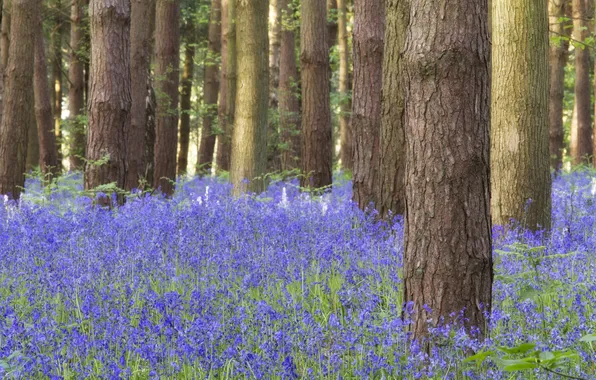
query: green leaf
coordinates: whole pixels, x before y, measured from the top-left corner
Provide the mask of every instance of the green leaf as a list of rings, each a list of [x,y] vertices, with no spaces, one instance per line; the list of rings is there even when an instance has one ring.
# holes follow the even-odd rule
[[[585,335],[579,339],[583,342],[588,342],[588,343],[596,341],[596,334],[587,334],[589,335]]]
[[[478,366],[479,365],[489,356],[494,354],[494,351],[486,351],[482,352],[482,351],[478,353],[463,360],[464,363],[469,362],[478,362]]]
[[[500,368],[506,371],[516,371],[532,369],[538,368],[539,364],[537,363],[535,358],[524,358],[522,359],[499,359],[495,360]]]
[[[548,351],[544,351],[539,354],[539,359],[543,362],[551,361],[551,360],[555,359],[555,355],[552,352]]]
[[[510,354],[522,354],[527,352],[535,348],[536,344],[534,343],[523,343],[515,347],[510,348],[501,346],[502,347],[498,347],[499,350],[505,353]]]

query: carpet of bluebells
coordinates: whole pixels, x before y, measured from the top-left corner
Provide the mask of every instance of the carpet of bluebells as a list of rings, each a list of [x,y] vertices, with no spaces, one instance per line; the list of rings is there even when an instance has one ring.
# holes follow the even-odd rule
[[[523,231],[523,225],[506,231],[496,226],[494,236],[495,271],[494,308],[490,320],[490,338],[483,342],[467,335],[458,322],[431,329],[431,352],[408,338],[408,320],[402,320],[401,272],[403,223],[398,217],[391,225],[377,221],[373,214],[360,212],[351,201],[350,182],[338,180],[331,193],[316,198],[300,192],[295,182],[275,182],[263,195],[235,200],[230,196],[230,185],[219,179],[189,179],[180,183],[172,201],[153,195],[131,196],[123,207],[108,210],[94,207],[90,199],[78,195],[68,183],[45,193],[35,180],[29,180],[28,190],[19,205],[0,200],[0,378],[45,379],[474,379],[556,379],[560,376],[540,369],[508,373],[489,358],[480,364],[463,361],[473,353],[498,346],[511,347],[532,341],[538,350],[570,350],[578,354],[558,371],[583,379],[596,378],[594,350],[580,338],[596,329],[596,190],[591,174],[577,172],[555,179],[553,194],[553,232],[548,238]]]

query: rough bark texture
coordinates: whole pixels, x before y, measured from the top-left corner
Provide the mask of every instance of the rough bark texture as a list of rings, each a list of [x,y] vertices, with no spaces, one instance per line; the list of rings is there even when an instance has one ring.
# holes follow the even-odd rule
[[[36,35],[35,50],[34,73],[35,114],[38,130],[38,135],[40,151],[40,167],[45,179],[49,181],[53,176],[57,175],[59,170],[58,157],[50,97],[50,91],[47,68],[43,30],[38,27]]]
[[[502,0],[493,2],[492,59],[491,158],[492,196],[492,212],[494,224],[505,225],[513,219],[531,229],[550,228],[551,206],[551,179],[549,167],[549,141],[548,104],[549,95],[548,60],[548,27],[546,3],[529,0]]]
[[[352,171],[354,166],[354,154],[352,129],[350,123],[350,118],[352,106],[350,88],[351,90],[350,77],[350,55],[347,25],[347,15],[346,0],[337,0],[338,8],[338,41],[339,63],[339,94],[341,98],[340,105],[339,125],[340,129],[340,148],[341,166],[344,171]],[[374,12],[373,9],[368,12]]]
[[[354,15],[353,47],[354,75],[352,116],[351,123],[354,136],[353,199],[361,209],[365,209],[372,204],[374,208],[376,187],[378,183],[378,169],[381,117],[382,76],[385,12],[383,0],[364,0],[355,2]]]
[[[38,136],[38,130],[34,112],[28,112],[29,119],[28,134],[27,141],[28,145],[27,149],[26,168],[26,172],[29,172],[39,165],[40,153],[39,141]]]
[[[268,33],[267,28],[268,0],[239,0],[236,5],[237,16],[236,20],[237,34],[237,85],[235,122],[232,140],[232,149],[230,178],[233,185],[233,193],[237,196],[245,192],[261,192],[264,188],[264,181],[262,177],[265,173],[266,167],[267,152],[268,86],[269,82],[268,67]]]
[[[415,338],[427,336],[428,320],[431,326],[440,324],[443,317],[448,324],[463,311],[464,323],[468,328],[475,326],[485,333],[486,325],[484,313],[490,312],[492,280],[489,155],[489,101],[490,95],[488,14],[487,3],[474,0],[449,1],[447,5],[431,0],[412,0],[403,59],[406,107],[405,126],[407,146],[406,160],[407,180],[406,188],[407,200],[405,223],[404,283],[405,301],[413,303],[412,328]]]
[[[219,94],[219,65],[218,61],[221,51],[221,0],[213,0],[212,5],[209,29],[209,52],[205,70],[204,99],[204,103],[207,108],[207,112],[203,120],[203,128],[202,130],[198,164],[201,172],[209,174],[211,171],[217,134],[214,128],[217,120],[217,105]]]
[[[575,105],[576,119],[572,122],[571,137],[571,156],[574,164],[588,163],[591,161],[592,149],[591,101],[590,66],[590,54],[589,49],[577,43],[575,50]],[[573,39],[583,42],[589,35],[586,10],[587,5],[585,0],[572,0],[573,24]]]
[[[10,195],[15,199],[19,199],[25,180],[25,168],[27,153],[27,147],[28,127],[31,121],[31,110],[34,103],[33,83],[35,31],[38,27],[38,12],[41,5],[39,0],[12,0],[11,9],[10,52],[5,73],[5,87],[4,112],[0,126],[0,194]]]
[[[114,0],[91,0],[89,10],[91,38],[91,68],[88,111],[89,119],[89,131],[87,147],[87,160],[85,175],[85,189],[91,190],[101,185],[113,183],[119,188],[124,188],[126,169],[126,152],[125,131],[130,127],[131,93],[130,49],[130,29],[131,13],[130,2]]]
[[[283,171],[287,171],[301,168],[300,161],[302,146],[300,126],[300,103],[298,97],[299,93],[297,87],[299,80],[296,59],[295,32],[289,25],[289,21],[294,19],[294,11],[290,6],[291,2],[288,0],[280,0],[283,20],[286,20],[281,24],[289,26],[283,28],[281,34],[280,69],[279,96],[280,130],[280,141],[284,147],[281,153],[281,162]]]
[[[188,156],[190,141],[190,113],[192,104],[191,100],[193,84],[194,70],[194,57],[195,53],[194,40],[189,33],[185,46],[184,55],[184,61],[181,86],[180,101],[180,137],[178,157],[178,167],[177,171],[178,175],[182,175],[186,174],[188,166]]]
[[[84,64],[79,55],[84,39],[84,32],[82,23],[83,15],[83,0],[73,0],[71,7],[71,33],[70,38],[71,52],[68,76],[69,80],[68,105],[70,116],[70,148],[69,161],[71,170],[80,170],[84,168],[84,164],[86,137],[84,126],[79,123],[79,118],[84,112]]]
[[[157,0],[156,10],[155,43],[156,65],[155,71],[157,99],[156,122],[155,161],[155,169],[154,188],[161,188],[162,192],[168,195],[172,195],[174,191],[174,183],[176,176],[176,159],[178,131],[178,101],[180,32],[179,28],[180,22],[180,2],[169,0]]]
[[[405,151],[404,114],[405,108],[403,82],[401,78],[402,57],[401,52],[404,46],[407,27],[409,20],[409,6],[407,1],[399,0],[386,0],[386,22],[383,71],[382,108],[381,122],[378,185],[376,191],[376,207],[381,217],[385,218],[404,213],[405,209]]]
[[[147,109],[150,85],[150,73],[152,42],[152,22],[147,22],[154,14],[155,0],[131,0],[131,7],[131,91],[132,100],[131,113],[131,124],[126,136],[127,146],[127,171],[125,185],[126,190],[131,190],[140,186],[142,181],[149,181],[149,172],[153,164],[153,155],[147,152],[148,144],[152,153],[154,141],[146,142],[147,129],[149,124]]]
[[[230,171],[231,145],[231,139],[234,121],[236,89],[236,47],[235,4],[236,0],[222,0],[222,29],[221,90],[219,108],[219,125],[220,133],[217,139],[217,150],[216,165],[218,171]]]
[[[325,0],[303,0],[301,14],[301,68],[302,102],[303,111],[302,118],[303,144],[303,175],[301,185],[314,190],[332,185],[332,131],[330,105],[328,34],[326,23],[326,7]]]
[[[559,39],[558,43],[551,42],[549,55],[550,67],[550,85],[549,108],[549,123],[551,167],[556,170],[561,169],[564,144],[563,115],[563,104],[564,90],[565,68],[567,64],[569,55],[569,41],[563,37],[570,37],[570,21],[561,22],[560,19],[568,14],[568,9],[570,4],[570,0],[548,0],[549,22],[552,37]]]
[[[12,0],[4,0],[2,6],[2,20],[0,28],[0,123],[3,115],[3,105],[5,82],[5,73],[8,62],[10,38],[11,18],[10,5]]]
[[[61,147],[63,142],[62,131],[62,98],[63,94],[62,89],[62,63],[63,59],[62,48],[62,39],[64,31],[62,8],[62,0],[52,0],[53,12],[53,23],[50,35],[50,61],[53,86],[52,98],[53,104],[53,112],[56,138],[58,146],[59,162],[62,162],[62,151]]]

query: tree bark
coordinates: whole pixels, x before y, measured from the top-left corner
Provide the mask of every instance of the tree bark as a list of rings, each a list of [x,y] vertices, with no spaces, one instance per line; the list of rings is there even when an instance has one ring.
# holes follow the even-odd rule
[[[35,31],[38,27],[40,0],[12,0],[11,5],[10,52],[5,73],[5,87],[4,112],[0,126],[0,194],[8,195],[15,199],[19,198],[25,182],[24,172],[26,168],[28,127],[31,121],[30,113],[34,103],[33,96],[33,83]]]
[[[548,25],[546,3],[529,0],[502,0],[493,2],[492,69],[491,158],[492,196],[492,211],[494,224],[505,225],[512,219],[531,229],[550,228],[551,206],[551,179],[549,167],[549,140],[548,101],[549,97],[548,52]]]
[[[29,121],[27,142],[28,144],[27,150],[26,167],[26,172],[29,172],[39,165],[40,157],[40,151],[38,135],[38,130],[34,113],[28,111]]]
[[[155,76],[157,81],[156,86],[158,97],[156,115],[155,168],[154,188],[160,188],[162,192],[168,195],[172,195],[174,191],[174,182],[176,178],[176,168],[178,109],[179,60],[180,38],[180,5],[178,1],[164,0],[157,0],[155,33],[156,37],[155,47],[156,61]]]
[[[327,4],[326,6],[327,12],[328,47],[329,51],[338,43],[339,33],[338,16],[339,8],[338,4],[340,0],[326,0]]]
[[[69,80],[69,87],[68,98],[70,118],[70,148],[69,161],[71,170],[80,170],[84,168],[84,163],[86,139],[85,126],[81,124],[79,119],[84,113],[84,64],[80,57],[80,51],[84,42],[84,32],[82,23],[83,15],[83,0],[73,0],[71,7],[71,33],[70,37],[71,53],[68,76]]]
[[[571,155],[574,165],[591,162],[592,146],[591,110],[590,77],[590,53],[588,49],[581,45],[577,44],[575,50],[575,67],[576,73],[575,82],[575,106],[577,114],[576,122],[572,123],[571,136]],[[572,0],[573,22],[573,40],[584,42],[589,34],[586,18],[586,5],[585,0]]]
[[[313,189],[320,189],[332,185],[332,131],[330,105],[328,34],[326,22],[326,7],[325,0],[303,0],[301,14],[301,67],[302,101],[303,112],[302,116],[303,146],[303,171],[304,176],[301,181],[301,186]]]
[[[406,113],[405,120],[407,181],[406,186],[407,202],[405,220],[404,288],[406,301],[413,309],[411,328],[416,339],[428,335],[428,320],[432,326],[457,320],[468,328],[477,327],[482,334],[486,332],[485,312],[490,314],[492,281],[489,156],[490,94],[488,16],[487,3],[474,0],[451,1],[448,7],[431,0],[411,0],[410,18],[403,56]]]
[[[390,218],[405,211],[405,145],[404,122],[405,110],[403,82],[401,78],[403,61],[401,54],[404,47],[407,28],[409,21],[409,8],[408,1],[396,0],[387,0],[386,7],[386,21],[383,72],[382,104],[380,141],[378,185],[376,192],[376,207],[381,217]]]
[[[195,51],[193,34],[194,30],[188,33],[186,45],[185,46],[183,71],[182,76],[180,99],[181,114],[180,115],[180,146],[178,156],[178,167],[177,171],[178,175],[182,175],[186,174],[188,166],[188,156],[190,141],[190,114],[192,106],[191,98],[193,85],[194,69],[194,61]]]
[[[233,193],[237,196],[246,192],[260,192],[264,190],[264,181],[262,176],[265,174],[267,159],[268,83],[269,85],[268,60],[268,32],[267,27],[268,0],[240,0],[236,5],[237,16],[236,20],[237,36],[237,84],[235,122],[232,140],[232,149],[230,178],[233,185]]]
[[[281,12],[281,0],[270,0],[269,5],[269,42],[270,46],[269,53],[270,89],[270,99],[269,106],[272,108],[277,108],[279,99],[278,95],[280,68],[280,57],[282,17]]]
[[[9,50],[10,38],[11,18],[10,5],[12,0],[4,0],[2,6],[2,22],[0,28],[0,121],[1,123],[3,112],[4,92],[6,78],[6,70],[8,63]]]
[[[353,48],[354,74],[352,116],[351,122],[354,140],[353,199],[363,211],[370,205],[375,206],[375,195],[378,182],[380,132],[381,122],[382,73],[385,14],[384,0],[366,0],[355,2],[354,15]]]
[[[63,19],[61,11],[62,7],[62,0],[53,0],[54,13],[52,29],[50,36],[50,45],[51,49],[50,58],[53,87],[52,98],[56,139],[58,146],[59,162],[62,162],[62,145],[63,141],[62,128],[62,67],[63,54],[62,53],[62,38],[64,30]]]
[[[295,32],[291,24],[294,18],[294,12],[291,6],[290,0],[280,0],[283,21],[282,25],[280,55],[279,109],[280,117],[280,141],[284,148],[281,153],[281,162],[283,172],[301,168],[300,162],[302,146],[300,126],[300,105],[297,87],[299,80],[296,59]]]
[[[93,190],[99,186],[113,183],[120,189],[124,188],[126,173],[126,145],[125,134],[131,123],[130,115],[132,99],[131,94],[130,45],[130,31],[131,11],[130,2],[115,0],[91,0],[89,10],[91,38],[91,78],[88,109],[89,121],[89,133],[87,147],[87,160],[85,175],[85,190]],[[119,203],[124,200],[119,196]]]
[[[214,128],[217,117],[217,105],[219,94],[219,74],[218,59],[221,53],[221,0],[213,0],[212,5],[209,29],[209,36],[208,57],[206,61],[204,93],[204,103],[208,112],[204,115],[199,154],[199,168],[201,172],[208,174],[211,172],[214,154],[217,132]]]
[[[34,71],[35,116],[37,121],[38,137],[40,152],[39,165],[45,180],[49,182],[54,177],[58,174],[59,170],[58,156],[50,97],[50,89],[49,85],[43,31],[41,28],[37,28],[35,46]]]
[[[339,84],[340,106],[339,124],[340,128],[340,153],[342,170],[350,172],[354,169],[354,152],[352,128],[350,124],[352,103],[350,89],[351,89],[350,76],[350,54],[348,38],[349,39],[347,27],[347,13],[346,0],[337,0],[338,8],[338,41],[339,63]]]

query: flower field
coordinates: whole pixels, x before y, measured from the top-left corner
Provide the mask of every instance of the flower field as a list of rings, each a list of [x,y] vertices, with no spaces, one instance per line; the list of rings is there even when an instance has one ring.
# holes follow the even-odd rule
[[[215,179],[194,179],[180,184],[173,201],[154,196],[131,198],[123,207],[111,210],[93,208],[89,200],[63,190],[44,195],[33,180],[20,206],[0,201],[0,377],[10,379],[464,379],[560,379],[559,373],[586,380],[596,377],[596,355],[589,341],[596,330],[596,206],[591,174],[573,172],[555,180],[553,191],[553,233],[547,238],[524,232],[522,227],[505,233],[502,228],[494,228],[495,275],[494,300],[489,339],[482,343],[466,335],[458,323],[431,330],[431,353],[408,339],[407,319],[402,321],[401,266],[403,225],[398,218],[392,226],[375,221],[374,215],[365,215],[351,203],[350,184],[339,181],[331,193],[316,199],[300,193],[295,183],[274,183],[261,197],[232,200],[229,185]],[[550,367],[534,363],[523,368],[525,347],[531,347],[544,362],[556,357],[558,364]],[[486,353],[486,360],[464,361],[473,353]]]

